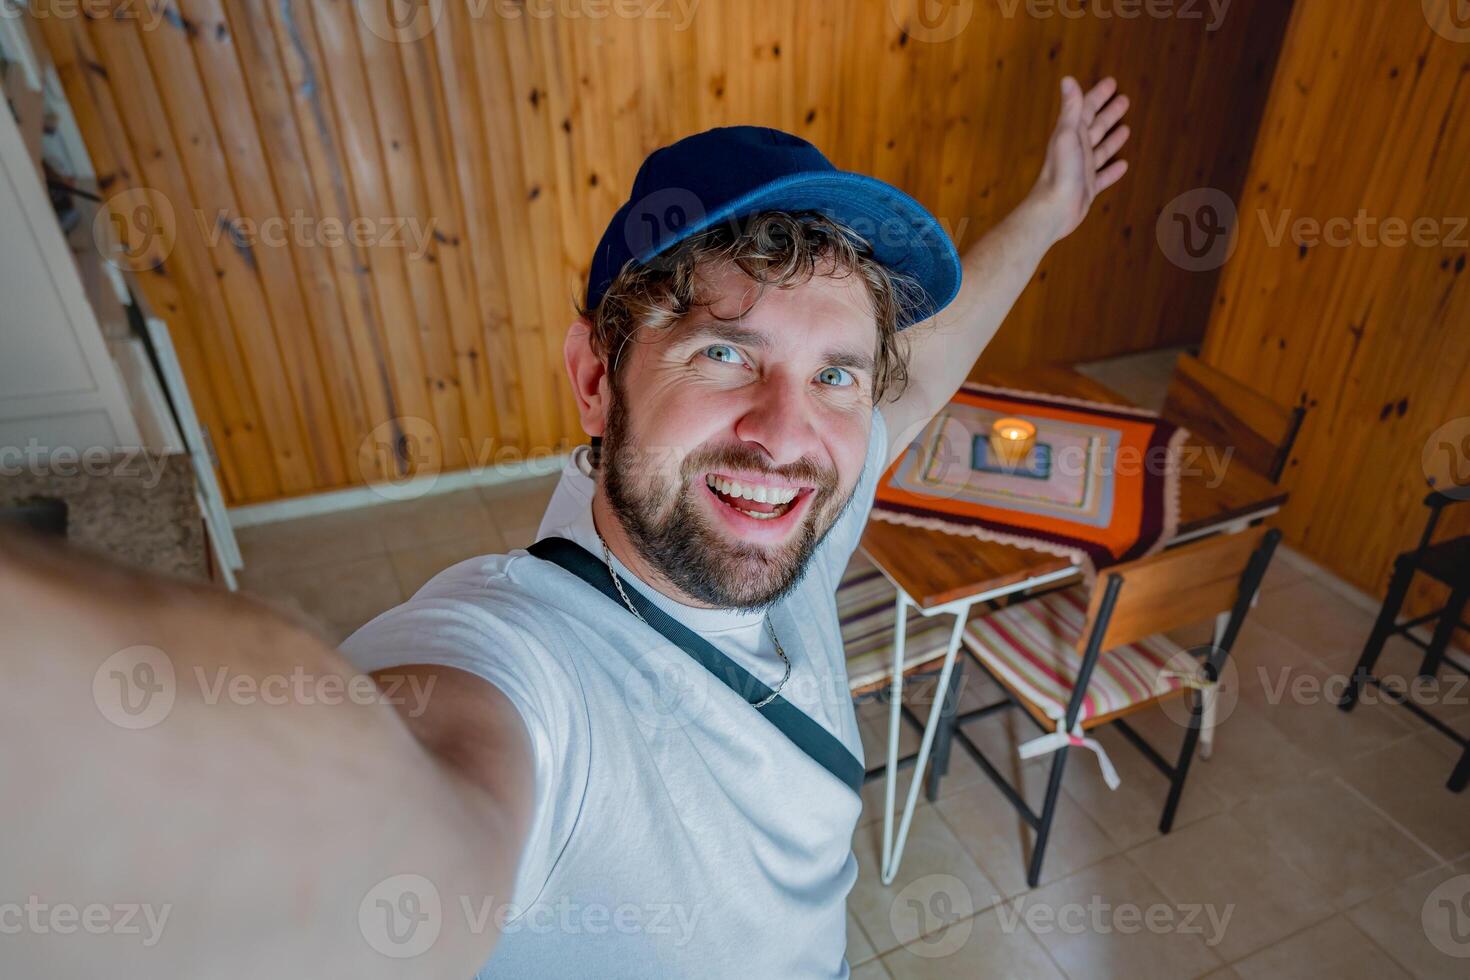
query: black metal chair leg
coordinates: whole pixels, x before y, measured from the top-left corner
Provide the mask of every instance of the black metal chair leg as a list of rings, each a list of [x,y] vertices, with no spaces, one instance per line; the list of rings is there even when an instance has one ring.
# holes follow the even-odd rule
[[[963,684],[963,673],[965,654],[963,649],[957,653],[935,735],[935,740],[931,755],[929,770],[926,779],[926,796],[931,803],[937,801],[942,777],[947,774],[956,724],[955,719],[958,713],[959,699]]]
[[[1362,685],[1367,682],[1387,640],[1395,631],[1398,616],[1415,572],[1415,567],[1408,555],[1402,555],[1395,561],[1395,568],[1388,592],[1373,629],[1338,704],[1341,710],[1349,711],[1356,705]]]
[[[1470,601],[1470,588],[1464,588],[1453,591],[1443,610],[1427,648],[1419,672],[1421,677],[1432,678],[1437,676],[1445,652],[1461,619],[1464,608]]]
[[[1044,805],[1042,810],[1033,851],[1027,874],[1028,887],[1036,887],[1038,881],[1061,786],[1064,767],[1070,747],[1063,747],[1057,751],[1050,772]]]
[[[1447,784],[1449,790],[1456,793],[1462,792],[1470,781],[1470,744],[1467,744]]]
[[[1191,723],[1187,730],[1178,760],[1170,779],[1170,788],[1159,826],[1160,834],[1168,834],[1172,827],[1178,805],[1182,796],[1182,791],[1199,739],[1203,715],[1203,692],[1192,692],[1193,703],[1191,715]]]

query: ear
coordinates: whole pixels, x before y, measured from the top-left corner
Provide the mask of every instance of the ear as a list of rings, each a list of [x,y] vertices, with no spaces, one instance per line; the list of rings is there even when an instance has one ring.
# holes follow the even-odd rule
[[[591,323],[584,317],[580,317],[569,326],[564,344],[564,360],[577,404],[582,427],[589,436],[600,437],[604,434],[610,395],[610,380],[604,362],[593,349],[591,342]]]

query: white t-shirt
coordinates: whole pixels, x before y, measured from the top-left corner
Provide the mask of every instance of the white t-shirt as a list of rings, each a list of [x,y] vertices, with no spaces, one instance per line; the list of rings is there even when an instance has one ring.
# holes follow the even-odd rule
[[[511,896],[440,896],[444,915],[482,914],[488,906],[505,925],[495,951],[479,977],[717,977],[846,978],[845,900],[858,872],[851,845],[861,799],[687,654],[600,592],[557,566],[519,551],[463,561],[438,574],[408,601],[374,618],[345,641],[342,652],[364,672],[418,662],[460,668],[495,684],[519,710],[531,738],[536,784],[535,814]],[[799,586],[769,613],[793,668],[782,696],[834,735],[861,761],[862,747],[850,699],[835,601],[836,587],[863,530],[886,454],[887,435],[881,414],[874,412],[866,462],[851,505],[822,542]],[[623,580],[771,686],[784,671],[760,615],[685,607],[645,585],[614,559]],[[564,470],[537,535],[565,537],[602,556],[591,518],[593,483],[579,454]]]

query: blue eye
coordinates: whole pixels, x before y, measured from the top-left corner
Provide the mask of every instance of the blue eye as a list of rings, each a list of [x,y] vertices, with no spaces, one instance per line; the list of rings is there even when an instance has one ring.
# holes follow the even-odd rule
[[[853,376],[844,369],[836,367],[829,367],[822,370],[817,376],[820,383],[831,386],[849,386],[855,383]]]
[[[725,363],[745,364],[744,358],[732,347],[724,344],[716,344],[704,349],[703,354],[713,360]]]

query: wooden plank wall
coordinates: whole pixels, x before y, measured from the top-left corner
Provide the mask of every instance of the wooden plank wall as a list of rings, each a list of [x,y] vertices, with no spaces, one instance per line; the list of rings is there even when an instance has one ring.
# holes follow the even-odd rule
[[[1470,485],[1470,275],[1466,271],[1470,215],[1470,24],[1450,19],[1453,0],[1403,4],[1364,0],[1298,0],[1239,207],[1238,249],[1225,266],[1202,354],[1205,360],[1289,404],[1307,404],[1309,413],[1284,479],[1293,499],[1279,520],[1290,542],[1360,587],[1382,596],[1395,554],[1415,546],[1427,515],[1420,503],[1428,490],[1422,454],[1433,433],[1448,434],[1461,485]],[[1470,503],[1447,512],[1445,534],[1470,531]],[[1443,487],[1454,479],[1440,446],[1430,446]],[[1416,609],[1443,597],[1421,580]],[[1396,217],[1408,230],[1387,225]]]
[[[262,0],[129,0],[108,16],[79,16],[72,0],[36,0],[33,6],[109,195],[138,190],[120,216],[138,268],[147,300],[170,324],[232,502],[258,501],[391,477],[431,462],[456,469],[581,440],[559,356],[591,249],[647,152],[703,127],[737,123],[773,124],[813,140],[839,165],[897,183],[933,209],[963,248],[1018,200],[1035,175],[1056,108],[1059,76],[1115,73],[1134,98],[1133,174],[1082,231],[1052,255],[987,356],[989,366],[1091,358],[1200,338],[1216,278],[1179,270],[1161,256],[1152,231],[1164,202],[1200,184],[1239,190],[1288,12],[1281,0],[1236,0],[1217,23],[1210,3],[1162,5],[1168,16],[1120,16],[1111,6],[984,0],[624,0],[601,2]],[[367,219],[360,241],[323,245],[326,224]],[[251,234],[270,218],[306,226],[280,239]],[[389,3],[417,40],[404,44],[388,22]],[[406,222],[415,234],[384,240],[382,222]]]

